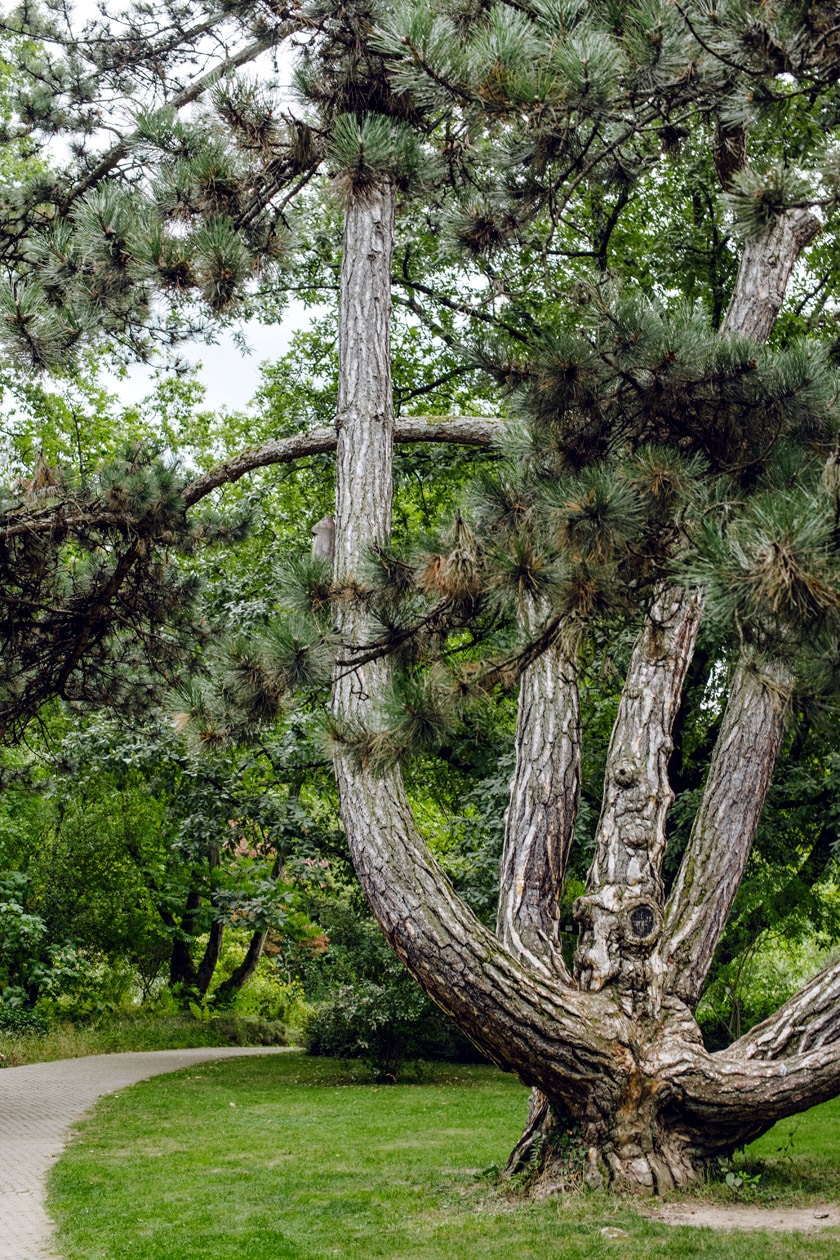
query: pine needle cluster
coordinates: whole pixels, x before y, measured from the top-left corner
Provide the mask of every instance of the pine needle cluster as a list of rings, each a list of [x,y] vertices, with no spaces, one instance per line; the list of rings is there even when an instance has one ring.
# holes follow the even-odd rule
[[[579,326],[546,336],[530,360],[517,362],[521,408],[530,420],[534,443],[567,468],[580,468],[623,448],[633,449],[650,444],[673,448],[683,455],[701,454],[713,471],[753,481],[782,441],[795,440],[831,445],[838,425],[836,371],[824,346],[801,339],[778,351],[736,335],[722,336],[711,327],[705,310],[686,306],[667,309],[635,293],[596,293]],[[498,368],[509,379],[509,363]]]
[[[46,701],[56,696],[78,704],[136,708],[155,702],[161,690],[200,649],[205,635],[197,610],[198,580],[177,564],[178,555],[219,539],[235,540],[245,529],[245,521],[219,520],[210,515],[189,524],[185,518],[179,473],[145,449],[133,449],[81,483],[40,460],[32,476],[3,494],[0,513],[0,734],[4,738],[16,737]]]

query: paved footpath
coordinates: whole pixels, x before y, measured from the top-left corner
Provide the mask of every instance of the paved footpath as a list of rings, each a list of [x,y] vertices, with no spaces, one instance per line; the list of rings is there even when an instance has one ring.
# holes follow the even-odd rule
[[[69,1130],[99,1097],[155,1075],[213,1060],[259,1054],[284,1052],[285,1048],[210,1047],[193,1049],[103,1055],[0,1069],[0,1257],[4,1260],[54,1260],[56,1253],[51,1245],[52,1227],[44,1206],[47,1171],[63,1149]]]

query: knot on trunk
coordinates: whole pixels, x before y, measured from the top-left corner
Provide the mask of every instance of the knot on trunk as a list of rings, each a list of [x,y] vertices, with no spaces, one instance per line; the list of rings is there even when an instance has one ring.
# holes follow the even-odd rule
[[[625,788],[631,787],[637,782],[639,775],[639,770],[635,763],[627,759],[622,759],[615,766],[613,770],[613,778],[618,787]]]

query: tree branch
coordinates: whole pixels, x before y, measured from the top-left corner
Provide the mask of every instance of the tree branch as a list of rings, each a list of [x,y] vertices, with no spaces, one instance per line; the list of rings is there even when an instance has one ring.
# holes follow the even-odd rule
[[[739,659],[698,814],[665,911],[665,924],[655,963],[668,989],[694,1008],[744,873],[782,742],[785,712],[795,682],[791,669],[780,660],[765,659],[745,649]],[[780,214],[763,233],[745,243],[733,296],[722,326],[723,334],[737,333],[765,342],[781,309],[791,272],[803,249],[820,229],[819,220],[807,210],[791,209]]]
[[[376,773],[337,735],[334,760],[343,823],[356,872],[377,919],[399,956],[425,989],[486,1052],[553,1097],[566,1095],[580,1107],[591,1105],[594,1094],[612,1094],[617,1062],[628,1058],[615,1044],[626,1033],[609,995],[583,995],[548,980],[517,962],[456,894],[420,836],[407,801],[399,769]],[[352,591],[368,553],[387,539],[391,521],[393,428],[389,338],[391,250],[395,192],[386,184],[350,201],[345,214],[345,234],[341,276],[335,582]],[[333,685],[333,713],[337,731],[368,722],[390,683],[390,661],[383,657],[352,669],[336,669]],[[335,604],[336,633],[341,644],[363,643],[372,639],[370,611],[362,600],[349,597]]]
[[[834,962],[822,970],[772,1016],[754,1027],[729,1048],[729,1053],[738,1053],[745,1059],[762,1060],[778,1060],[811,1053],[833,1045],[840,1059],[840,962]]]
[[[226,74],[248,63],[264,52],[276,46],[277,42],[299,26],[298,22],[290,22],[282,32],[274,32],[248,45],[200,77],[166,103],[176,110],[194,102]],[[63,196],[60,210],[65,211],[74,201],[99,183],[124,159],[141,138],[141,133],[137,130],[120,141],[101,157],[97,164]]]
[[[577,680],[577,643],[564,642],[561,630],[556,642],[524,670],[520,680],[516,738],[516,765],[510,787],[510,802],[505,817],[505,837],[501,869],[496,933],[510,951],[539,972],[571,982],[560,949],[560,903],[578,807],[581,775],[580,707]],[[527,626],[530,638],[537,632],[541,619],[534,609]]]
[[[336,429],[325,427],[269,442],[250,449],[217,465],[188,485],[184,492],[184,503],[189,508],[219,486],[235,482],[248,473],[273,464],[293,462],[298,459],[335,451],[337,443]],[[493,447],[503,436],[506,422],[502,419],[487,417],[457,417],[417,416],[400,418],[395,425],[395,441],[399,443],[429,442]]]
[[[732,1147],[755,1139],[780,1120],[835,1097],[840,1090],[840,1042],[830,1041],[805,1053],[793,1054],[781,1061],[748,1058],[734,1050],[743,1043],[737,1042],[725,1051],[709,1054],[697,1046],[677,1051],[679,1058],[668,1072],[669,1082],[676,1092],[687,1119],[693,1123],[706,1150],[719,1148],[722,1153],[731,1151]]]
[[[663,892],[660,871],[666,843],[666,815],[673,798],[668,778],[668,762],[673,747],[672,732],[700,624],[703,602],[701,592],[663,584],[656,593],[633,650],[609,747],[602,808],[586,892],[574,909],[582,927],[574,968],[583,988],[597,991],[618,975],[620,991],[646,1000],[652,990],[645,958],[658,933]],[[645,931],[636,930],[634,914]]]
[[[659,965],[668,989],[693,1008],[700,997],[705,977],[743,875],[783,738],[784,718],[794,682],[790,667],[779,661],[761,660],[745,650],[739,659],[701,802],[683,859],[666,907]]]
[[[779,215],[764,232],[745,243],[733,296],[722,326],[723,333],[739,333],[758,342],[765,342],[769,336],[782,305],[792,270],[802,251],[821,230],[820,220],[809,209],[791,209]]]

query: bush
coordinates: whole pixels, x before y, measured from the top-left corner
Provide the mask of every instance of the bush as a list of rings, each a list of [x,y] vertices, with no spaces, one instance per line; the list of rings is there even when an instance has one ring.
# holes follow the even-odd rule
[[[321,915],[329,946],[311,955],[302,976],[307,995],[314,999],[315,1009],[303,1020],[303,1042],[309,1054],[365,1061],[382,1082],[395,1082],[404,1063],[424,1059],[470,1062],[485,1062],[480,1053],[424,993],[395,955],[375,922],[357,907],[331,905]]]
[[[109,960],[104,956],[69,945],[49,947],[47,961],[32,970],[38,985],[38,1006],[54,1019],[93,1024],[128,1010],[133,1006],[133,992],[136,988],[136,974],[127,962]]]
[[[43,1036],[49,1032],[49,1025],[47,1020],[41,1012],[21,1006],[0,1007],[0,1031],[15,1035],[32,1034]]]
[[[282,1023],[293,1029],[299,1029],[310,1010],[299,982],[287,980],[279,974],[272,958],[263,954],[253,975],[243,987],[234,995],[230,1004],[232,1012],[244,1016],[254,1016],[270,1021]],[[210,995],[215,998],[215,989]]]
[[[287,1035],[285,1027],[280,1021],[251,1017],[230,1015],[214,1018],[209,1022],[217,1027],[221,1038],[227,1044],[243,1046],[272,1045],[287,1045]]]
[[[408,974],[404,972],[402,977],[390,978],[390,983],[380,984],[370,981],[343,986],[309,1016],[304,1025],[304,1042],[308,1054],[348,1059],[359,1058],[368,1064],[379,1082],[396,1083],[404,1063],[421,1059],[474,1060],[480,1057],[475,1049],[425,996]]]

